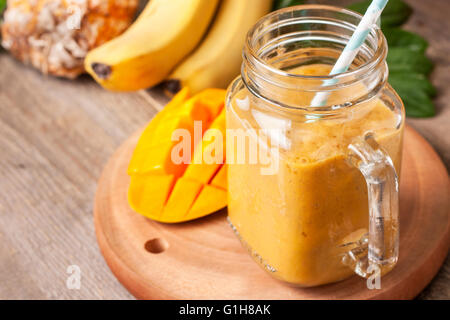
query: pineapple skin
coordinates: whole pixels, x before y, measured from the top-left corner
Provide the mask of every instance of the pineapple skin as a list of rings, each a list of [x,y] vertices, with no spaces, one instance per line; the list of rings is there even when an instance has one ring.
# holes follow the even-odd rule
[[[4,16],[4,22],[1,27],[2,39],[2,46],[23,63],[31,65],[38,69],[43,73],[68,78],[75,78],[84,72],[83,60],[88,51],[119,35],[129,27],[137,11],[139,0],[8,0]]]

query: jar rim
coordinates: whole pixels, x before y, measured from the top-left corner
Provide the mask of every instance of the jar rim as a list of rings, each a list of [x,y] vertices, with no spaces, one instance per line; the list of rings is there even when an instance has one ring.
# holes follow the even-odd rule
[[[296,79],[321,81],[332,80],[339,82],[345,82],[344,79],[359,79],[384,62],[387,54],[387,47],[386,40],[381,30],[378,26],[372,29],[370,33],[376,36],[377,47],[370,58],[362,64],[356,68],[332,75],[302,75],[296,74],[274,67],[263,60],[258,53],[252,41],[257,34],[261,33],[261,29],[264,23],[280,14],[297,11],[301,11],[314,9],[346,14],[351,17],[356,18],[360,21],[363,17],[361,14],[349,9],[328,5],[312,4],[310,5],[299,5],[280,9],[269,14],[260,19],[247,33],[246,44],[244,48],[244,56],[248,55],[262,68],[278,76]],[[334,85],[324,86],[319,86],[321,92]],[[274,25],[270,24],[267,28]]]

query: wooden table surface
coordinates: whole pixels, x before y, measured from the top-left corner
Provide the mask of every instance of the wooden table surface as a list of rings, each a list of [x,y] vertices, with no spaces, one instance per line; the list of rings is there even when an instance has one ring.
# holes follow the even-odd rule
[[[102,89],[86,76],[75,81],[71,81],[42,76],[37,72],[18,63],[2,51],[0,57],[0,299],[126,299],[133,298],[116,280],[105,263],[98,249],[94,231],[92,212],[97,180],[105,163],[114,151],[127,137],[147,123],[162,104],[142,92],[134,93],[111,93]],[[431,119],[408,119],[408,123],[417,129],[436,149],[450,169],[450,56],[450,21],[447,16],[450,11],[450,0],[418,1],[409,0],[416,11],[406,27],[426,37],[430,42],[429,56],[437,64],[431,79],[440,92],[437,98],[438,115]],[[447,256],[446,262],[434,280],[418,297],[424,299],[450,299],[450,260]],[[79,266],[81,273],[81,289],[69,289],[66,283],[69,276],[67,268],[72,265]]]

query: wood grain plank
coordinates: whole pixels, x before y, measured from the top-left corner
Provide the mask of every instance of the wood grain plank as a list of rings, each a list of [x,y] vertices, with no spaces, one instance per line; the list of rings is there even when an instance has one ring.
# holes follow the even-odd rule
[[[120,142],[148,121],[156,111],[139,94],[114,94],[104,91],[87,78],[75,82],[43,77],[38,73],[19,64],[3,53],[0,57],[1,72],[0,82],[0,231],[6,245],[0,252],[2,267],[0,298],[54,298],[58,299],[85,298],[130,298],[129,294],[119,285],[106,266],[99,252],[95,241],[92,218],[93,197],[98,177],[104,164]],[[67,290],[66,285],[66,267],[72,264],[80,265],[82,273],[82,290]]]

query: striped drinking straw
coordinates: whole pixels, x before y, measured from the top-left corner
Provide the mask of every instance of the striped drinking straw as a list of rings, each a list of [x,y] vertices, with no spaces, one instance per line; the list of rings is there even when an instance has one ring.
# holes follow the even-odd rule
[[[342,52],[329,75],[337,75],[335,74],[346,72],[350,66],[369,33],[372,27],[376,22],[389,0],[373,0],[364,15],[352,36]],[[330,94],[329,92],[318,92],[311,101],[311,106],[316,107],[324,106],[325,105]],[[336,83],[337,79],[332,79],[324,81],[324,85],[332,85]]]

